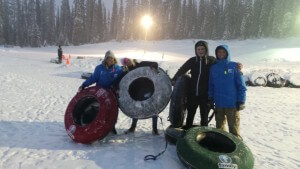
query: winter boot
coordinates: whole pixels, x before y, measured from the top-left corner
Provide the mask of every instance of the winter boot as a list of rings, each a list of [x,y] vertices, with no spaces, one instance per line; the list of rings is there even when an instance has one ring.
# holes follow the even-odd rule
[[[125,133],[125,134],[134,133],[135,131],[135,127],[130,127]]]
[[[154,135],[159,135],[159,132],[158,132],[157,128],[153,128],[152,133]]]
[[[111,131],[113,134],[117,135],[117,132],[115,127],[115,125]]]

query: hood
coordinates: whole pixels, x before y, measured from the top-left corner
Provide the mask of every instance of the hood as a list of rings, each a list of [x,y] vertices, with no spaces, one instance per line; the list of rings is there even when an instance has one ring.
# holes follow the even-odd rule
[[[228,61],[232,60],[231,59],[230,50],[229,52],[229,47],[226,45],[221,45],[217,47],[215,51],[215,54],[218,61],[219,59],[217,56],[217,50],[222,49],[224,49],[227,53],[227,57],[225,59]]]
[[[206,50],[205,58],[206,57],[209,55],[208,50],[209,52],[208,47],[208,43],[205,41],[199,40],[201,41],[198,41],[195,45],[195,55],[199,57],[197,54],[196,49],[198,46],[204,46]]]

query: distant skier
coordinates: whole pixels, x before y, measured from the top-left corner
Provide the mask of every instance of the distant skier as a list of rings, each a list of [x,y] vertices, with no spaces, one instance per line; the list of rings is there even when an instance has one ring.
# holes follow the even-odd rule
[[[58,59],[57,63],[60,64],[62,63],[62,58],[63,52],[61,46],[62,45],[59,45],[58,52]]]
[[[209,79],[208,102],[208,107],[215,107],[216,112],[215,116],[216,122],[216,128],[221,128],[219,129],[225,130],[226,118],[228,123],[229,132],[240,138],[240,128],[239,130],[240,122],[240,115],[239,111],[245,109],[246,91],[246,85],[241,73],[236,62],[230,61],[230,55],[229,50],[227,45],[222,45],[217,47],[215,51],[217,60],[217,63],[211,66]]]

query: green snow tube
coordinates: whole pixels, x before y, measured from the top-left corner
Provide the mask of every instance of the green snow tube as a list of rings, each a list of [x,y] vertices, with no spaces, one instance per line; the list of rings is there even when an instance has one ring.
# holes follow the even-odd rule
[[[189,129],[183,138],[178,140],[176,146],[179,159],[183,162],[183,164],[189,168],[196,169],[219,169],[221,168],[226,169],[252,169],[254,165],[254,159],[253,155],[248,147],[239,139],[235,136],[231,134],[221,130],[213,128],[207,127],[197,127]]]

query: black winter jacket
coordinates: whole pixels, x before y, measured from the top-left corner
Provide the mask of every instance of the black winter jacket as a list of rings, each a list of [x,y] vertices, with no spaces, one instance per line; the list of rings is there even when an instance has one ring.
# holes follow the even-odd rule
[[[182,75],[186,73],[190,70],[191,75],[190,94],[194,95],[195,96],[199,96],[202,98],[207,98],[208,96],[208,90],[209,72],[211,65],[213,65],[216,61],[215,57],[209,56],[204,57],[194,56],[188,60],[182,65],[174,76],[172,80],[172,81],[176,81],[177,78]]]

